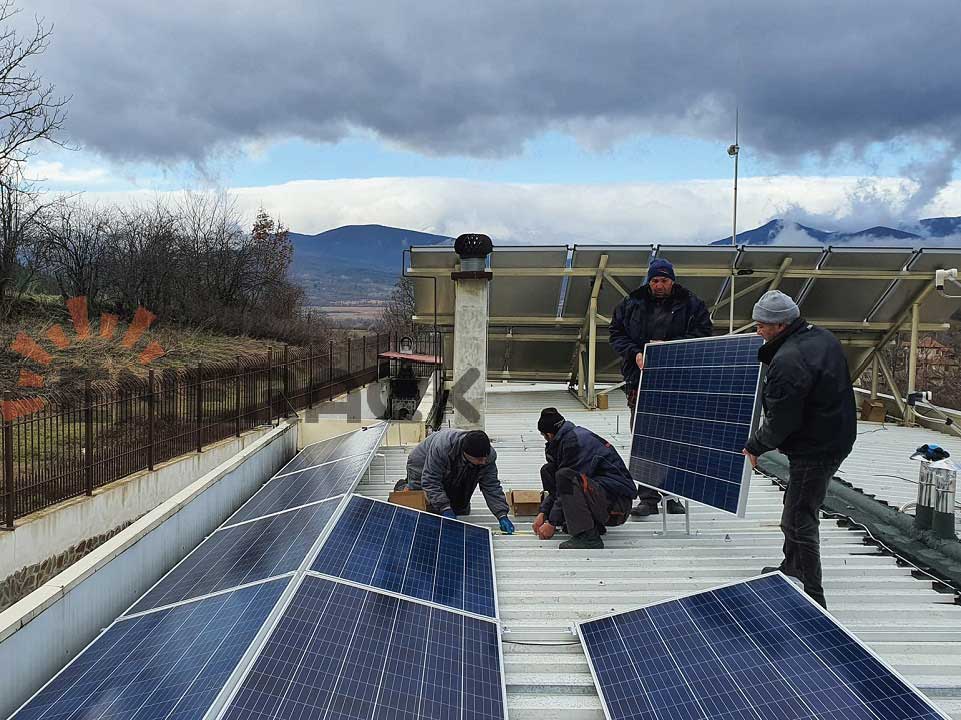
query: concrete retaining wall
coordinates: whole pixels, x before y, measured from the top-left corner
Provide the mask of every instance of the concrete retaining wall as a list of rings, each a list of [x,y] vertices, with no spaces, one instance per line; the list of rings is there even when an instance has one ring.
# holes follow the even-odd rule
[[[247,443],[246,447],[188,485],[12,607],[0,614],[0,719],[12,713],[151,586],[228,517],[297,451],[297,424],[284,424]]]

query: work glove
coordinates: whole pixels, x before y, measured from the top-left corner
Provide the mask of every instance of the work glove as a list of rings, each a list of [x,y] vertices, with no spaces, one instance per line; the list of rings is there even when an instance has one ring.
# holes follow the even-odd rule
[[[456,519],[456,515],[452,509],[448,509],[448,510],[443,511],[441,515],[442,517],[452,519]]]
[[[502,532],[509,535],[514,533],[515,529],[513,523],[505,516],[499,519],[499,525]]]

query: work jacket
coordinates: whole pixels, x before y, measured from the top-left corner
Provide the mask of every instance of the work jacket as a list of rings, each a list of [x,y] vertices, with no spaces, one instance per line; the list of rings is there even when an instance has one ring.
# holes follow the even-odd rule
[[[409,487],[424,490],[429,504],[436,512],[441,513],[452,508],[448,493],[468,498],[479,485],[491,513],[498,519],[509,515],[509,507],[499,480],[496,462],[496,451],[492,448],[486,465],[477,466],[465,460],[462,446],[464,438],[468,431],[457,429],[443,429],[430,435],[410,453],[407,464],[407,475]]]
[[[758,352],[758,360],[768,366],[762,385],[762,402],[764,414],[761,425],[748,442],[747,450],[756,456],[777,448],[790,458],[814,457],[840,461],[850,453],[857,435],[856,404],[847,362],[841,344],[831,332],[814,326],[799,318],[776,337],[762,346]]]
[[[710,336],[713,328],[709,313],[703,301],[682,285],[675,283],[671,296],[661,301],[655,299],[647,284],[629,294],[615,309],[609,328],[610,343],[621,358],[621,371],[628,391],[636,389],[639,383],[640,371],[636,363],[636,355],[642,351],[647,343],[653,340],[672,340]],[[660,302],[665,304],[662,312],[658,312]]]
[[[548,468],[552,475],[563,469],[572,469],[581,476],[603,488],[609,499],[620,497],[632,499],[637,496],[637,486],[619,454],[607,441],[586,428],[574,425],[571,421],[565,421],[545,448],[545,452]],[[540,510],[552,524],[561,524],[563,517],[555,493],[549,493],[543,498]]]

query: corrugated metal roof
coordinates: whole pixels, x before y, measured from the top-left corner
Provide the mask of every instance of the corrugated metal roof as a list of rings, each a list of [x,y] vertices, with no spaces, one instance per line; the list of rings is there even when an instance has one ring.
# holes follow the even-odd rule
[[[505,632],[505,666],[511,720],[534,718],[600,719],[604,716],[580,645],[569,629],[573,622],[749,577],[780,560],[782,536],[778,527],[782,492],[768,480],[754,476],[746,520],[692,505],[692,536],[684,534],[684,517],[671,515],[668,535],[663,537],[659,518],[646,518],[609,531],[602,551],[558,551],[559,538],[544,543],[530,533],[530,520],[517,520],[518,536],[495,535],[495,557],[499,600]],[[864,535],[824,520],[821,535],[826,595],[833,614],[954,717],[961,719],[961,606],[953,605],[953,596],[938,593],[888,556],[863,543]],[[611,410],[589,412],[558,386],[493,384],[488,393],[487,429],[497,450],[499,473],[505,489],[540,489],[539,469],[543,461],[543,441],[535,428],[540,408],[555,405],[567,418],[608,438],[626,458],[630,439],[624,394],[611,393]],[[384,461],[376,459],[358,491],[371,497],[386,498],[394,482],[405,475],[406,449],[382,449]],[[884,431],[885,457],[907,456],[917,446],[915,430],[890,427]],[[878,433],[862,435],[846,468],[879,468]],[[479,493],[473,499],[471,521],[497,529]]]

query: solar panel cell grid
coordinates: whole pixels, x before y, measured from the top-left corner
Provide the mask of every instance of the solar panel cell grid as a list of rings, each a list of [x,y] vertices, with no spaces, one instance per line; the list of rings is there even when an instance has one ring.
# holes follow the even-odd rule
[[[581,635],[610,718],[743,718],[753,720],[772,718],[810,718],[892,720],[933,720],[944,716],[780,575],[772,575],[580,625]]]
[[[306,447],[275,475],[279,476],[292,473],[326,463],[344,459],[352,456],[368,454],[379,446],[383,433],[383,426],[378,425],[365,430],[360,430],[319,442]]]
[[[743,513],[746,502],[747,465],[741,451],[749,437],[754,417],[760,369],[756,352],[763,341],[757,336],[737,336],[647,345],[634,422],[630,469],[636,481],[671,494],[700,502],[733,513]]]
[[[310,568],[319,573],[386,590],[489,617],[496,617],[489,531],[485,529],[392,505],[354,496]]]
[[[338,505],[336,499],[326,502],[215,532],[143,597],[127,614],[133,614],[294,571],[300,566],[330,520]]]
[[[72,718],[115,720],[161,718],[200,718],[207,711],[259,631],[287,585],[287,580],[278,580],[115,623],[44,688],[14,716],[19,720],[65,720]]]
[[[278,719],[311,717],[326,720],[364,717],[395,720],[403,718],[471,718],[491,720],[505,717],[496,624],[315,577],[307,576],[224,714],[226,720]]]

